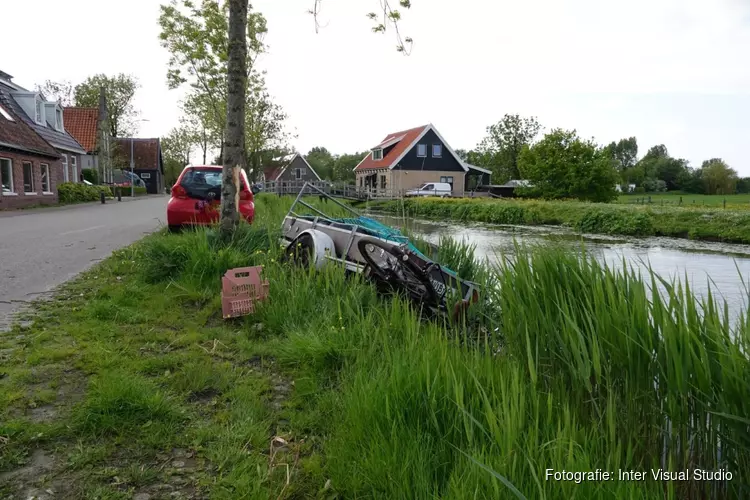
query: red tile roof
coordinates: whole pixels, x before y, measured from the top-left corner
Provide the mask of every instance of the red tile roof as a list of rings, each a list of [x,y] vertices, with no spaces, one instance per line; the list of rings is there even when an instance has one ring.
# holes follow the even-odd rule
[[[76,139],[87,152],[93,152],[96,148],[99,109],[95,108],[67,107],[63,109],[63,118],[66,131]]]
[[[60,154],[30,127],[25,123],[23,119],[14,113],[13,109],[4,102],[2,94],[0,96],[0,106],[3,112],[0,115],[0,146],[16,149],[37,155],[46,156],[53,158],[60,158]],[[5,117],[6,113],[11,118],[10,120]]]
[[[400,140],[396,143],[388,154],[381,160],[376,161],[372,159],[372,155],[370,152],[355,169],[357,171],[372,169],[378,169],[390,167],[398,157],[405,153],[412,144],[425,130],[430,125],[426,125],[414,128],[389,134],[379,144],[379,146],[400,137]]]

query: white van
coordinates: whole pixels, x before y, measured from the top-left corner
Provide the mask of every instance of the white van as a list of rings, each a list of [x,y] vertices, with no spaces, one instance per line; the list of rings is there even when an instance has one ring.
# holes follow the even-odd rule
[[[427,196],[450,197],[452,192],[451,184],[447,183],[434,182],[430,183],[426,183],[417,189],[407,191],[404,195],[408,197],[415,196]]]

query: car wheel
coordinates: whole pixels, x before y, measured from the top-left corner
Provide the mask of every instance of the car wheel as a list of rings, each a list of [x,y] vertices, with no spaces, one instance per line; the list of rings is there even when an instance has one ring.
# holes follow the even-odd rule
[[[181,225],[169,225],[168,228],[170,233],[177,233],[181,231],[182,227]]]

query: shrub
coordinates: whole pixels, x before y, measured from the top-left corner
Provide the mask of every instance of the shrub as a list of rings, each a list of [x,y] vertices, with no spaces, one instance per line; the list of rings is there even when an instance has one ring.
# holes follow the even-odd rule
[[[63,183],[58,186],[59,203],[65,204],[78,203],[96,201],[100,200],[100,193],[104,192],[105,196],[109,197],[113,196],[108,186],[90,186],[80,183]]]
[[[576,230],[586,233],[613,234],[639,236],[643,236],[653,234],[654,230],[652,219],[649,214],[643,212],[628,210],[629,211],[596,208],[592,208],[584,212],[580,219],[575,223]]]
[[[94,169],[85,168],[87,169],[82,169],[81,173],[82,173],[83,177],[86,181],[90,182],[95,185],[99,184],[99,179],[98,172]]]

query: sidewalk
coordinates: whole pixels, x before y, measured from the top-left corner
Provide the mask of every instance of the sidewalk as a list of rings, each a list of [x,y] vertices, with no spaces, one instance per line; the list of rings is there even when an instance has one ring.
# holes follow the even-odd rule
[[[83,207],[102,205],[100,200],[95,202],[90,202],[73,204],[59,205],[44,206],[11,210],[0,210],[0,217],[8,217],[49,212],[61,211]],[[122,201],[117,201],[116,197],[106,198],[106,204],[116,204],[135,201],[151,199],[163,197],[165,198],[169,195],[163,194],[146,194],[134,198],[128,197],[122,197]]]

